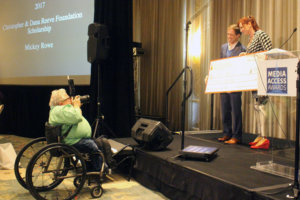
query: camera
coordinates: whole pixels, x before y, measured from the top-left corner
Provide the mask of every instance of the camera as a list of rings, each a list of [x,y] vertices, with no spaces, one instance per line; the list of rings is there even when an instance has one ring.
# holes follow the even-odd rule
[[[69,90],[69,94],[71,97],[75,97],[75,89],[74,80],[69,78],[69,75],[68,77],[68,82]],[[88,104],[90,99],[90,96],[88,95],[82,95],[84,96],[79,96],[81,104]]]
[[[88,104],[90,99],[90,96],[88,95],[82,95],[84,96],[79,96],[80,100],[81,103],[84,104]]]

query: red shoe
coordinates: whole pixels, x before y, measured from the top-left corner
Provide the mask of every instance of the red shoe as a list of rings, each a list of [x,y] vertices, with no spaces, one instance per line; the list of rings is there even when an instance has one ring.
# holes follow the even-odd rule
[[[254,141],[249,143],[250,146],[251,144],[251,146],[256,144],[262,139],[264,138],[260,136],[259,136],[257,137],[256,137]]]
[[[270,141],[268,139],[264,138],[262,139],[256,144],[251,146],[252,149],[269,149],[270,143]]]

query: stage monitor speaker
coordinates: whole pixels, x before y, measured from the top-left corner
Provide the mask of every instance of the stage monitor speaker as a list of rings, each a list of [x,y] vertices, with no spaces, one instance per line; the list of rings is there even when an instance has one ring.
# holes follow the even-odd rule
[[[131,136],[137,141],[139,145],[143,146],[143,148],[154,150],[160,150],[164,149],[172,142],[173,138],[172,134],[164,124],[159,121],[152,120],[143,118],[140,118],[131,129]]]
[[[96,62],[98,63],[103,60],[107,59],[110,47],[110,38],[108,32],[107,26],[103,24],[93,23],[88,26],[88,34],[89,38],[87,44],[87,54],[88,62],[92,63]]]

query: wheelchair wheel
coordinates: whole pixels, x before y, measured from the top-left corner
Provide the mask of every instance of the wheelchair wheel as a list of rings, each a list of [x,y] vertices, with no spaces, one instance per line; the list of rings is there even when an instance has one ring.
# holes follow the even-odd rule
[[[103,188],[99,185],[97,186],[96,186],[91,189],[91,196],[94,198],[100,198],[102,196],[103,192]]]
[[[75,178],[73,182],[74,186],[78,188],[80,185],[82,181],[82,180],[81,176],[79,176]]]
[[[57,144],[51,144],[45,147],[33,156],[28,165],[26,172],[26,181],[27,187],[31,194],[37,199],[72,199],[79,193],[83,186],[85,182],[86,176],[86,168],[85,161],[79,152],[74,147],[64,144]],[[78,187],[72,185],[77,177],[81,177],[81,181],[78,183]]]
[[[42,137],[35,139],[30,142],[24,146],[18,154],[15,161],[14,166],[14,171],[17,181],[26,189],[27,189],[26,180],[26,169],[31,158],[42,148],[47,145],[46,139],[45,137]]]

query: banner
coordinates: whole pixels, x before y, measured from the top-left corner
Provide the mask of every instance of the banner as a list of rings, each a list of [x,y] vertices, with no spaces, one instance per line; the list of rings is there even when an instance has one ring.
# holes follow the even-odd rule
[[[261,59],[258,58],[257,61],[259,69],[258,86],[258,95],[281,96],[296,96],[297,65],[299,58],[275,59],[271,60]]]

